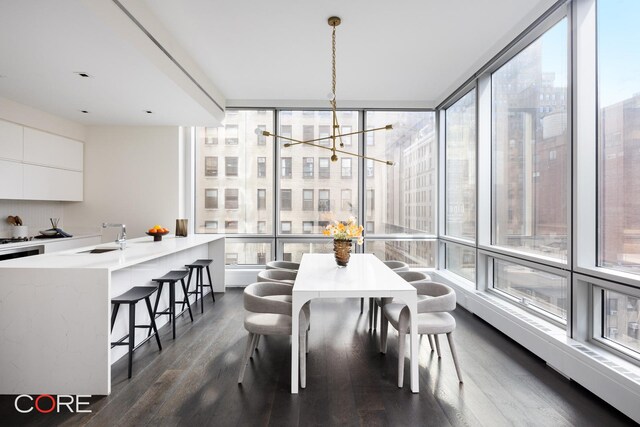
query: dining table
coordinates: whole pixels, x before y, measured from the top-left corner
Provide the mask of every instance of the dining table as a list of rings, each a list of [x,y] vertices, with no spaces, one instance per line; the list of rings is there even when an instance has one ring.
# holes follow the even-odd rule
[[[387,266],[373,254],[352,254],[346,267],[338,267],[333,254],[318,254],[304,253],[302,258],[292,291],[292,337],[299,336],[301,308],[312,299],[323,298],[353,298],[392,297],[406,304],[410,313],[410,386],[413,393],[419,393],[417,314],[417,290]],[[299,354],[300,348],[298,339],[291,339],[291,394],[298,394],[299,387],[306,388],[306,375],[299,376]]]

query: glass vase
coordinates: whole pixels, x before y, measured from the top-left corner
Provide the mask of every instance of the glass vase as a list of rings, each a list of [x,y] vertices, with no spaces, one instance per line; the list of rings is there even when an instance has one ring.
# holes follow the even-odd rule
[[[346,267],[349,262],[352,244],[352,240],[334,240],[334,250],[335,258],[336,262],[339,267]]]

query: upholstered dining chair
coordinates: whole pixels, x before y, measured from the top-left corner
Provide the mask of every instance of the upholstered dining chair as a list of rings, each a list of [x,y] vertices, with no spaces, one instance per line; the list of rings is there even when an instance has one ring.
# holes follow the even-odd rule
[[[384,264],[391,269],[396,272],[403,271],[409,271],[409,266],[407,263],[400,261],[395,261],[391,260],[389,261],[383,261]],[[372,327],[372,322],[371,311],[373,307],[373,298],[369,298],[369,331]],[[364,299],[365,298],[361,298],[360,305],[361,305],[360,309],[360,313],[363,313]]]
[[[244,326],[248,333],[246,347],[241,362],[241,366],[237,383],[242,383],[248,361],[252,356],[259,342],[259,338],[264,335],[292,335],[292,307],[291,302],[284,301],[272,297],[291,294],[291,286],[286,284],[271,282],[257,282],[249,285],[245,288],[243,298],[245,311]],[[306,365],[307,329],[308,321],[306,313],[302,311],[300,315],[300,333],[298,337],[300,344],[300,381],[302,389],[306,387]]]
[[[417,288],[417,294],[430,297],[418,301],[418,309],[417,322],[419,335],[434,335],[438,358],[442,357],[437,334],[446,334],[448,340],[459,382],[463,382],[453,338],[453,332],[457,326],[454,317],[447,312],[454,310],[456,306],[456,298],[454,290],[443,284],[435,282],[415,282],[411,283]],[[396,302],[385,304],[382,309],[381,344],[381,352],[386,354],[388,327],[389,322],[398,332],[398,388],[403,386],[405,355],[406,336],[410,331],[410,315],[408,307],[404,304]]]
[[[299,269],[300,265],[299,263],[287,261],[271,261],[266,264],[266,269],[269,270],[275,269],[282,270],[292,270],[296,271]]]
[[[288,283],[293,286],[297,273],[296,271],[286,270],[282,270],[274,269],[272,270],[263,270],[258,273],[257,278],[257,282],[281,282]]]

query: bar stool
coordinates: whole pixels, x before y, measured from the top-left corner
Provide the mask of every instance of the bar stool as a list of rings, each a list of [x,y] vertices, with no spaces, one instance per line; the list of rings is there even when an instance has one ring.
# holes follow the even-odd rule
[[[175,339],[175,320],[176,316],[175,303],[182,303],[182,309],[180,314],[182,314],[185,303],[187,307],[191,321],[193,322],[193,317],[188,298],[187,288],[184,279],[189,274],[189,270],[173,270],[159,278],[151,280],[158,283],[158,291],[153,311],[154,315],[154,319],[162,315],[166,315],[170,316],[170,322],[172,322],[172,327],[173,339]],[[158,307],[163,287],[166,282],[169,286],[169,304],[168,309],[158,312]],[[175,302],[175,285],[179,280],[181,283],[184,297],[182,301]],[[152,334],[150,330],[148,335]]]
[[[213,260],[211,259],[200,259],[192,263],[185,265],[189,270],[189,276],[187,282],[188,295],[195,294],[197,299],[200,293],[201,309],[201,313],[203,313],[203,291],[204,287],[210,287],[212,298],[215,303],[215,298],[213,290],[209,266]],[[196,286],[195,291],[189,291],[193,270],[196,270]],[[203,280],[203,271],[206,267],[209,283],[205,284]]]
[[[153,314],[149,297],[158,289],[154,286],[137,286],[120,295],[110,300],[114,305],[111,320],[111,332],[113,329],[118,311],[121,304],[127,304],[129,307],[129,333],[117,341],[111,343],[111,348],[120,345],[128,345],[129,349],[128,354],[128,378],[132,377],[132,362],[135,340],[135,328],[151,328],[154,332],[160,352],[162,349]],[[150,318],[150,325],[135,325],[135,309],[136,303],[144,298]]]

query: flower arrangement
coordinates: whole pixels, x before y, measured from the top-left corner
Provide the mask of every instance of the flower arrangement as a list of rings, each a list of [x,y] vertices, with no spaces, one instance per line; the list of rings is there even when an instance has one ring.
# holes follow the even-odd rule
[[[362,245],[364,240],[362,234],[364,227],[356,223],[356,218],[352,216],[347,219],[346,223],[335,220],[324,229],[323,235],[331,237],[335,240],[350,240],[357,238],[358,245]]]

